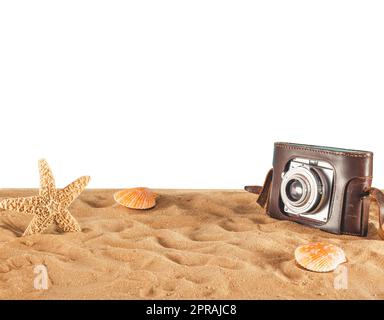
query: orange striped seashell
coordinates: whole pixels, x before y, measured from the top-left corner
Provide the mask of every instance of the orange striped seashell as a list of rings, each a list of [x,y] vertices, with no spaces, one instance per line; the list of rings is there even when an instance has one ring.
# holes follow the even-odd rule
[[[119,191],[114,194],[114,198],[117,203],[126,207],[133,209],[150,209],[156,205],[156,199],[157,195],[149,189],[141,187],[139,188],[132,188]]]
[[[330,244],[320,242],[318,243],[312,243],[300,246],[295,250],[295,258],[298,264],[308,270],[318,272],[327,272],[335,270],[342,263],[346,262],[346,258],[345,254],[343,250],[337,246]]]

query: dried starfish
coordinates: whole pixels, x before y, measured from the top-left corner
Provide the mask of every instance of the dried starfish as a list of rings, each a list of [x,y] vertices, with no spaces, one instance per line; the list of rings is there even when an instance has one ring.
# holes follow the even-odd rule
[[[30,235],[43,232],[49,225],[55,222],[60,229],[65,232],[77,232],[81,231],[80,226],[76,220],[71,214],[68,209],[71,204],[81,193],[84,190],[90,179],[90,176],[84,176],[74,181],[63,189],[57,189],[55,185],[55,181],[51,170],[45,160],[39,160],[40,182],[40,188],[38,196],[5,199],[0,202],[0,208],[21,213],[35,215],[22,236]]]

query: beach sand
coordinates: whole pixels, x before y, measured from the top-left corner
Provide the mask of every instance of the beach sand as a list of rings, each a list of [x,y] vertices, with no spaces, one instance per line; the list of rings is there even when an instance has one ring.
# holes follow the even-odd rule
[[[270,218],[255,203],[257,196],[243,191],[221,191],[155,190],[159,193],[158,204],[154,209],[143,211],[131,210],[114,204],[113,196],[114,190],[87,190],[71,205],[71,212],[76,217],[83,229],[81,233],[58,234],[53,226],[43,234],[21,237],[32,216],[0,211],[0,299],[336,299],[384,299],[384,243],[377,235],[377,207],[372,204],[368,238],[334,235],[286,221],[281,221]],[[322,274],[304,270],[295,263],[294,251],[297,246],[314,241],[326,241],[344,248],[348,261],[336,272]],[[49,281],[47,290],[34,290],[34,267],[41,264],[48,268]],[[31,189],[2,189],[0,193],[0,198],[34,195],[39,191]],[[341,278],[343,290],[335,286]]]

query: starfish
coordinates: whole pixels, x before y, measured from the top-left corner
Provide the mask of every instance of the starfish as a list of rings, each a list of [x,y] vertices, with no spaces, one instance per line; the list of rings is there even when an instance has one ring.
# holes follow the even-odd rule
[[[48,164],[45,160],[39,160],[40,186],[39,195],[29,197],[11,198],[0,201],[0,208],[6,210],[15,211],[21,213],[35,215],[22,236],[25,236],[43,232],[48,226],[54,222],[57,224],[58,228],[65,232],[81,232],[80,226],[76,220],[71,214],[68,209],[72,202],[80,195],[87,185],[90,179],[87,175],[79,178],[62,189],[57,189],[55,185],[55,181],[51,170]]]

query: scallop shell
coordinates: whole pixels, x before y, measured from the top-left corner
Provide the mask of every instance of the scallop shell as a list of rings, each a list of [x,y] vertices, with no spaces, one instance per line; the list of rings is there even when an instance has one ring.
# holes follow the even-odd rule
[[[327,272],[335,270],[342,263],[346,262],[346,258],[345,254],[343,250],[337,246],[331,244],[318,242],[320,243],[312,243],[300,246],[295,250],[295,258],[298,264],[308,270],[318,272]]]
[[[156,205],[156,194],[147,188],[139,187],[141,188],[132,188],[119,191],[114,194],[114,198],[117,203],[126,207],[134,209],[150,209]]]

